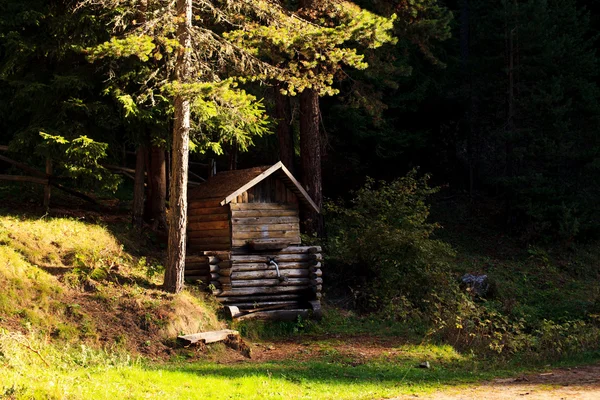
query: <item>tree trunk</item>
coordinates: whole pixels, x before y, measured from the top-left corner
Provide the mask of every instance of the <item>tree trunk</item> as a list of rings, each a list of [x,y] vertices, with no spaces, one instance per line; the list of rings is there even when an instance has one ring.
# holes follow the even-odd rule
[[[274,89],[274,94],[276,106],[275,111],[275,117],[277,121],[277,126],[276,130],[278,138],[279,150],[279,160],[294,174],[294,142],[293,133],[291,127],[291,110],[289,97],[281,94],[279,84]]]
[[[319,98],[317,92],[311,89],[305,89],[300,96],[300,142],[301,164],[301,177],[303,185],[318,207],[322,208],[322,177],[321,154],[320,115]],[[305,227],[307,233],[322,236],[324,229],[322,220],[319,214],[310,209],[306,209],[304,214],[306,218]],[[299,0],[300,13],[309,16],[314,9],[318,4],[320,0]]]
[[[134,185],[133,206],[132,215],[133,213],[132,221],[135,228],[141,229],[143,225],[144,205],[145,179],[145,149],[143,146],[139,146],[136,153],[136,164]]]
[[[189,150],[190,116],[190,101],[181,92],[175,96],[174,107],[174,125],[172,149],[172,172],[170,196],[170,207],[168,245],[168,258],[164,282],[164,289],[169,292],[177,293],[183,290],[186,247],[187,203],[188,166]],[[178,52],[176,68],[176,80],[182,83],[188,82],[191,68],[191,54],[190,50],[192,46],[191,30],[192,24],[192,0],[177,0],[177,13],[179,17],[177,36],[181,47]]]
[[[322,181],[321,158],[321,138],[319,126],[320,119],[319,100],[318,93],[310,88],[302,92],[300,96],[300,141],[301,163],[301,176],[302,182],[306,190],[320,209],[322,205]],[[306,233],[322,236],[323,230],[323,224],[319,214],[310,209],[305,210],[306,219],[305,224]]]
[[[151,146],[149,153],[147,171],[148,176],[147,217],[148,222],[151,223],[153,229],[162,231],[166,229],[166,197],[167,193],[166,184],[166,169],[165,150],[157,146]]]
[[[230,143],[229,160],[229,169],[230,171],[235,170],[237,170],[238,158],[238,150],[237,141],[233,138]]]

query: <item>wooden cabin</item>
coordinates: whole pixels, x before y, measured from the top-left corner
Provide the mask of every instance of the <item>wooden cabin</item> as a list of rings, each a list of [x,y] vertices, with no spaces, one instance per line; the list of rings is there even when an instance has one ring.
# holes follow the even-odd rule
[[[200,282],[210,289],[220,302],[224,304],[234,317],[248,315],[292,319],[299,315],[314,313],[319,318],[322,282],[321,275],[321,249],[317,246],[302,246],[300,237],[299,206],[303,205],[319,212],[320,210],[304,189],[280,161],[272,166],[222,172],[190,191],[188,198],[188,226],[187,235],[186,280]]]

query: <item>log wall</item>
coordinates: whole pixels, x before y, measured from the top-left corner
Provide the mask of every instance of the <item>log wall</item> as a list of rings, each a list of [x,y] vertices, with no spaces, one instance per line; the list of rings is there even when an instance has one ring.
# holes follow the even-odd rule
[[[252,308],[266,305],[281,304],[307,304],[312,301],[319,301],[321,297],[322,281],[322,257],[320,247],[291,246],[282,250],[265,254],[249,254],[237,249],[231,252],[204,252],[204,256],[199,256],[196,263],[204,263],[199,267],[191,268],[193,259],[188,256],[189,262],[186,266],[186,278],[191,279],[195,274],[204,284],[210,284],[214,288],[213,293],[221,303],[228,305],[235,305],[241,308]],[[285,280],[279,280],[275,267],[269,263],[270,259],[275,259],[279,266],[280,274]]]
[[[229,206],[220,206],[220,200],[198,200],[190,199],[188,206],[188,217],[187,242],[188,254],[196,254],[210,250],[227,250],[231,248],[231,225],[230,221]]]

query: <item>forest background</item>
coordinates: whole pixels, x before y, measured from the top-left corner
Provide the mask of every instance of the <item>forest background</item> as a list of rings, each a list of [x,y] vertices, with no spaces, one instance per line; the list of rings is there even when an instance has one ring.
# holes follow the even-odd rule
[[[324,204],[324,219],[308,216],[307,240],[321,240],[328,254],[330,295],[359,310],[378,313],[400,320],[416,320],[470,346],[479,339],[487,351],[545,347],[544,334],[568,342],[581,323],[595,326],[600,308],[600,293],[587,286],[577,286],[576,293],[587,292],[577,304],[541,307],[553,292],[568,296],[565,280],[597,281],[599,270],[595,261],[583,262],[577,257],[600,239],[600,170],[598,37],[600,9],[594,2],[571,0],[434,1],[387,0],[375,2],[357,1],[336,9],[335,2],[290,2],[282,5],[282,16],[296,11],[308,25],[295,26],[266,9],[212,8],[213,2],[202,2],[197,20],[207,21],[197,38],[206,50],[194,59],[204,84],[184,88],[192,101],[191,161],[225,170],[284,162],[298,175],[318,204]],[[160,14],[161,2],[87,2],[79,8],[71,1],[7,0],[0,4],[0,141],[16,159],[41,170],[50,156],[61,184],[119,204],[132,212],[134,226],[146,225],[158,233],[166,229],[174,93],[183,89],[170,84],[176,59],[175,26],[147,16]],[[504,247],[546,272],[534,278],[547,283],[543,296],[518,304],[508,301],[516,293],[502,276],[516,271],[495,271],[490,259],[471,258],[457,268],[456,258],[466,257],[470,246],[498,252]],[[498,291],[487,300],[464,294],[456,276],[458,272],[497,273]],[[110,165],[130,166],[149,173],[145,197],[128,179],[116,175]],[[285,28],[297,33],[290,44],[281,39]],[[280,31],[261,28],[264,21],[278,21]],[[457,335],[465,329],[467,320],[478,337]],[[591,336],[577,343],[593,343]]]

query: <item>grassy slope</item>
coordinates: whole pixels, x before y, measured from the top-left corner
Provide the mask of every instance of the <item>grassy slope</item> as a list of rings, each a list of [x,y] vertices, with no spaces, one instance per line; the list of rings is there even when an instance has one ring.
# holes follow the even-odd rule
[[[180,296],[170,296],[159,290],[157,284],[156,267],[148,263],[146,259],[138,259],[123,250],[122,246],[105,227],[66,218],[52,218],[32,219],[2,215],[0,219],[0,287],[0,326],[13,332],[31,333],[63,343],[84,343],[94,347],[121,348],[133,353],[158,356],[170,350],[162,343],[183,331],[189,332],[220,327],[213,309],[200,299],[187,293]]]

